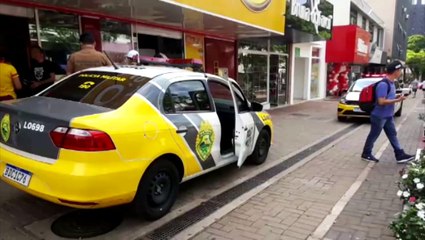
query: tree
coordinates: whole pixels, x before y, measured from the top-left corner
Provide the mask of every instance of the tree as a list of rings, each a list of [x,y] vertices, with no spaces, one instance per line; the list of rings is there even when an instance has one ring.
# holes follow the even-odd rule
[[[415,52],[420,52],[421,50],[425,50],[425,35],[413,35],[409,37],[408,42],[408,47],[407,45],[408,50],[411,50]]]
[[[425,35],[413,35],[409,37],[408,42],[407,60],[406,62],[412,71],[415,77],[421,78],[421,77],[425,76]]]

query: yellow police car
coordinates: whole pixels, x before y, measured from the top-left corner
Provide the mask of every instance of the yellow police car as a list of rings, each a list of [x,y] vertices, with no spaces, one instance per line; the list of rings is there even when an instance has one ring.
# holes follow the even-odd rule
[[[137,214],[151,221],[167,214],[175,201],[180,183],[232,163],[242,166],[246,159],[258,165],[266,161],[272,137],[272,122],[269,114],[262,111],[262,105],[248,101],[235,81],[212,75],[165,67],[144,66],[131,68],[102,67],[87,70],[71,75],[37,95],[29,98],[0,102],[1,135],[0,140],[0,169],[1,179],[10,185],[33,195],[55,203],[78,208],[100,208],[133,202]]]
[[[337,117],[339,121],[344,121],[350,118],[369,118],[371,115],[361,110],[359,106],[359,101],[361,90],[366,87],[383,79],[381,78],[363,78],[357,80],[351,85],[346,94],[342,96],[339,102],[337,112]],[[395,109],[394,116],[401,116],[402,111],[403,103],[395,103]],[[401,93],[401,89],[397,89],[397,94]]]

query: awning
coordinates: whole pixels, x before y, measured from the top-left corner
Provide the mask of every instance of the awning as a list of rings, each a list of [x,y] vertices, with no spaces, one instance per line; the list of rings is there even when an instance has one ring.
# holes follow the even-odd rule
[[[175,30],[221,37],[232,39],[251,37],[261,37],[278,36],[284,34],[284,25],[285,1],[259,0],[217,0],[213,1],[191,0],[130,0],[126,1],[120,0],[4,0],[3,2],[28,7],[35,7],[54,10],[88,16],[145,24],[154,27],[160,27]],[[249,2],[256,4],[260,3],[266,8],[262,9],[251,8]]]

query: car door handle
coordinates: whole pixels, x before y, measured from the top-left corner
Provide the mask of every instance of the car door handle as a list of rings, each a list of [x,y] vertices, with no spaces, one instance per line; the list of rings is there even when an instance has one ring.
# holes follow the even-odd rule
[[[186,133],[187,133],[188,129],[186,126],[180,126],[176,131],[177,134]]]

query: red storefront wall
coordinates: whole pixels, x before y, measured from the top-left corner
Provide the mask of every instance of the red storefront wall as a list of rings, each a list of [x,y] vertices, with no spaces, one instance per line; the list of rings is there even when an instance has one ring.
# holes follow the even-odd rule
[[[237,61],[236,54],[236,46],[235,42],[215,39],[209,38],[205,38],[205,69],[207,73],[218,74],[218,68],[228,68],[228,74],[230,78],[236,79],[236,59]]]
[[[370,47],[371,37],[370,33],[362,29],[356,25],[349,25],[347,26],[334,26],[332,32],[332,39],[327,42],[326,57],[326,61],[331,66],[328,74],[327,89],[327,94],[330,95],[338,96],[349,87],[349,80],[348,75],[351,71],[351,65],[368,65],[370,58]]]

